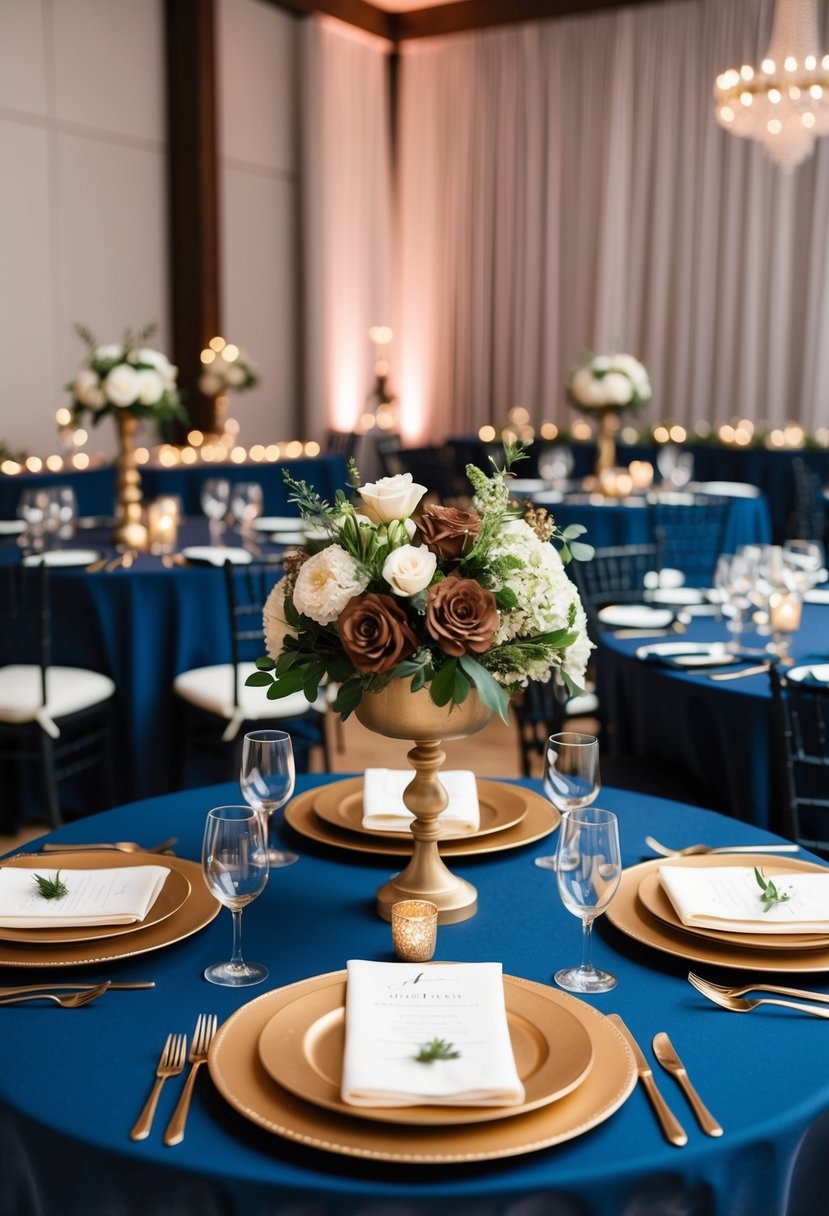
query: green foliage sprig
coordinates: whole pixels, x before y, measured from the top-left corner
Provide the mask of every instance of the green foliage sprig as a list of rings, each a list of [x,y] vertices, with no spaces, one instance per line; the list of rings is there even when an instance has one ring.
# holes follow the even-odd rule
[[[47,877],[37,874],[33,876],[34,880],[38,887],[39,893],[44,899],[60,899],[64,897],[68,894],[68,889],[65,883],[60,876],[59,869],[53,877]]]
[[[435,1037],[426,1043],[420,1044],[418,1052],[414,1058],[416,1062],[429,1064],[436,1060],[444,1060],[460,1058],[460,1053],[451,1042]]]
[[[754,867],[754,872],[756,880],[762,891],[761,900],[765,906],[764,913],[769,911],[772,907],[779,903],[785,902],[790,899],[790,892],[779,892],[776,885],[771,879],[766,879],[761,869]]]

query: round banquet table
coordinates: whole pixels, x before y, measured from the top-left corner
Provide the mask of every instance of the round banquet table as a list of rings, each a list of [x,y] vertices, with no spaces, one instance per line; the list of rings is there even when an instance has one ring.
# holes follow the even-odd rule
[[[167,1082],[149,1139],[133,1143],[128,1135],[148,1092],[159,1052],[169,1031],[191,1031],[199,1012],[216,1012],[220,1022],[267,990],[344,967],[349,957],[391,961],[389,925],[374,914],[373,893],[389,872],[389,859],[331,849],[284,830],[302,857],[297,865],[272,872],[266,891],[244,912],[245,954],[271,968],[265,985],[241,991],[211,987],[201,978],[204,966],[228,955],[231,919],[225,910],[199,933],[159,951],[81,970],[86,977],[156,981],[154,991],[112,991],[82,1011],[35,1005],[0,1009],[0,1211],[43,1216],[129,1216],[153,1213],[210,1216],[317,1216],[442,1213],[496,1216],[630,1216],[644,1213],[677,1216],[806,1216],[811,1198],[829,1184],[829,1080],[825,1025],[779,1009],[735,1017],[707,1003],[686,981],[687,962],[640,945],[600,920],[594,945],[594,961],[618,974],[618,988],[588,1001],[600,1012],[619,1012],[651,1061],[650,1040],[656,1031],[667,1030],[704,1099],[726,1130],[719,1140],[703,1136],[673,1080],[654,1064],[660,1088],[688,1132],[688,1146],[678,1150],[663,1139],[641,1086],[604,1123],[569,1141],[518,1157],[459,1166],[408,1166],[355,1159],[297,1145],[259,1128],[225,1102],[205,1069],[199,1075],[184,1143],[165,1148],[161,1136],[180,1092],[181,1079]],[[580,929],[558,900],[553,874],[532,864],[554,842],[549,838],[507,853],[454,859],[453,870],[474,881],[479,891],[479,914],[467,922],[439,928],[437,957],[458,961],[501,961],[505,972],[547,985],[554,968],[579,957]],[[210,806],[238,800],[238,787],[223,785],[135,803],[64,827],[50,839],[78,842],[138,838],[145,845],[175,832],[179,857],[198,859],[204,815]],[[758,843],[771,837],[755,827],[740,826],[715,813],[608,788],[599,801],[619,814],[624,864],[642,860],[644,835],[650,830],[669,843]],[[67,978],[69,974],[4,967],[0,984]],[[803,983],[827,990],[829,974],[805,976]],[[300,791],[326,778],[304,777]]]
[[[707,792],[711,806],[738,819],[765,827],[776,827],[770,686],[765,673],[736,680],[712,681],[706,671],[686,670],[636,658],[638,648],[669,640],[661,637],[617,638],[609,627],[600,634],[597,661],[597,685],[610,755],[645,755],[685,767]],[[796,663],[825,660],[829,649],[829,604],[804,603],[801,627],[791,641],[790,654]],[[725,641],[729,636],[724,623],[709,617],[694,617],[682,635],[669,635],[673,643]],[[759,646],[771,639],[747,635],[747,646]],[[734,667],[735,671],[762,661],[763,655]],[[725,673],[731,668],[722,667],[709,669]]]

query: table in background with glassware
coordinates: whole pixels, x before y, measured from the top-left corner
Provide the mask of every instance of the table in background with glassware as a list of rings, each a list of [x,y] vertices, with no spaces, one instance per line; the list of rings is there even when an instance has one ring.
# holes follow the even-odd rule
[[[795,1203],[788,1216],[806,1216],[808,1198],[826,1189],[829,1083],[816,1062],[824,1057],[825,1028],[818,1020],[771,1009],[740,1018],[711,1006],[687,981],[688,962],[676,952],[654,949],[601,919],[596,929],[595,962],[618,977],[617,988],[566,1007],[620,1014],[655,1069],[660,1088],[689,1136],[681,1150],[665,1141],[641,1088],[622,1087],[614,1113],[568,1130],[561,1142],[540,1149],[526,1142],[515,1156],[501,1156],[500,1144],[514,1143],[523,1119],[534,1127],[539,1114],[433,1129],[432,1159],[388,1160],[418,1139],[423,1129],[402,1127],[397,1141],[387,1124],[328,1113],[309,1102],[288,1103],[282,1134],[230,1100],[239,1075],[257,1069],[258,1008],[271,1009],[278,988],[342,970],[349,958],[392,960],[390,926],[374,910],[374,889],[387,873],[391,859],[286,834],[284,841],[299,845],[300,863],[271,873],[266,886],[245,912],[245,953],[269,967],[270,975],[258,990],[204,984],[204,967],[228,955],[229,924],[223,913],[181,939],[171,932],[163,947],[79,969],[106,979],[155,981],[152,992],[109,992],[81,1013],[33,1005],[5,1008],[0,1054],[0,1206],[5,1211],[39,1211],[45,1216],[138,1216],[154,1194],[173,1209],[234,1216],[313,1209],[322,1216],[350,1216],[389,1204],[411,1213],[553,1211],[569,1216],[622,1216],[633,1211],[716,1211],[719,1216],[781,1216],[793,1170]],[[552,973],[578,953],[579,925],[559,900],[555,876],[533,865],[534,855],[549,851],[549,837],[505,852],[467,853],[454,863],[474,880],[480,895],[476,917],[438,929],[437,959],[502,962],[505,974],[550,990]],[[139,838],[142,844],[175,833],[177,856],[199,862],[206,815],[211,808],[239,802],[237,782],[132,804],[62,828],[48,839],[65,843]],[[129,1138],[168,1033],[190,1033],[199,1013],[217,1013],[225,1045],[232,1026],[253,1028],[235,1036],[235,1067],[199,1073],[183,1143],[168,1147],[162,1138],[181,1089],[181,1077],[166,1083],[151,1135],[137,1142]],[[623,863],[630,867],[650,855],[643,841],[650,831],[672,844],[737,842],[732,819],[635,793],[604,788],[599,801],[618,818]],[[654,1063],[650,1042],[658,1031],[667,1031],[705,1101],[726,1129],[718,1139],[703,1134],[674,1081]],[[4,985],[42,977],[65,980],[78,968],[32,970],[5,966],[0,973]],[[335,1147],[341,1127],[367,1146],[363,1157]],[[317,1118],[330,1150],[295,1137]],[[761,846],[768,834],[742,825],[738,839]],[[298,798],[329,780],[305,776],[298,779]],[[826,991],[826,975],[808,975],[795,982]],[[465,1148],[473,1161],[438,1159]],[[515,782],[515,789],[539,789],[538,782]],[[485,1144],[492,1159],[474,1160]]]

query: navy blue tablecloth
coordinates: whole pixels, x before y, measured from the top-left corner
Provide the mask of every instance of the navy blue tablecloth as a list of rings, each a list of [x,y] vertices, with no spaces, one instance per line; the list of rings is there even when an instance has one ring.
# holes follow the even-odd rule
[[[658,1083],[689,1134],[688,1146],[679,1150],[664,1141],[640,1086],[608,1121],[570,1142],[513,1159],[453,1167],[400,1166],[362,1161],[299,1146],[259,1129],[227,1105],[203,1072],[197,1084],[185,1142],[171,1149],[160,1139],[181,1087],[178,1080],[166,1085],[150,1139],[134,1144],[127,1135],[144,1102],[161,1047],[169,1031],[191,1031],[198,1013],[214,1011],[221,1021],[264,990],[344,967],[350,957],[390,960],[390,928],[373,911],[374,891],[391,869],[388,859],[335,851],[284,832],[302,855],[298,865],[273,872],[265,892],[243,912],[245,953],[271,968],[265,985],[243,992],[214,988],[201,979],[204,966],[228,955],[231,919],[225,911],[198,935],[154,953],[82,970],[87,977],[155,980],[155,990],[112,992],[81,1012],[33,1006],[0,1008],[0,1211],[41,1216],[193,1216],[355,1216],[447,1213],[494,1216],[704,1216],[816,1216],[807,1198],[824,1194],[829,1178],[829,1130],[821,1117],[829,1108],[829,1048],[823,1023],[775,1009],[738,1017],[711,1006],[688,985],[684,960],[656,953],[598,922],[594,961],[618,974],[618,988],[589,1000],[599,1011],[620,1013],[651,1059],[652,1034],[667,1029],[703,1097],[726,1129],[721,1140],[703,1136],[674,1082],[659,1070]],[[437,957],[462,961],[500,960],[506,972],[546,984],[556,968],[580,957],[580,927],[557,898],[554,875],[531,864],[555,842],[548,839],[512,852],[455,860],[451,868],[476,883],[480,910],[469,922],[439,928]],[[239,800],[237,786],[227,785],[137,803],[61,829],[54,840],[136,839],[147,844],[176,833],[178,855],[198,859],[204,817],[210,806]],[[641,860],[647,831],[671,843],[735,843],[735,823],[717,814],[606,788],[600,802],[619,814],[624,864]],[[739,842],[768,840],[767,834],[741,825]],[[5,967],[0,984],[22,982],[21,972]],[[829,974],[799,978],[827,991]],[[810,1152],[797,1156],[806,1133]]]
[[[711,806],[742,821],[779,829],[774,786],[770,685],[765,673],[735,681],[712,682],[708,674],[639,660],[635,653],[640,647],[669,639],[656,638],[618,639],[610,628],[601,634],[596,664],[598,693],[606,726],[606,744],[611,755],[645,755],[685,767],[707,793]],[[829,605],[804,604],[801,628],[793,637],[790,653],[797,662],[829,653]],[[675,642],[725,641],[730,637],[723,622],[698,616]],[[747,643],[760,646],[770,639],[750,636]]]

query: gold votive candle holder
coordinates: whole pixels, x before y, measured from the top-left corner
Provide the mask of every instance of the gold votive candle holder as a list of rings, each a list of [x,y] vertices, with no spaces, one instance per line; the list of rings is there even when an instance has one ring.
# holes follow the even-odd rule
[[[438,906],[428,901],[416,900],[406,900],[394,903],[391,908],[392,943],[396,956],[403,961],[416,962],[428,961],[433,957],[435,949],[438,919]]]

